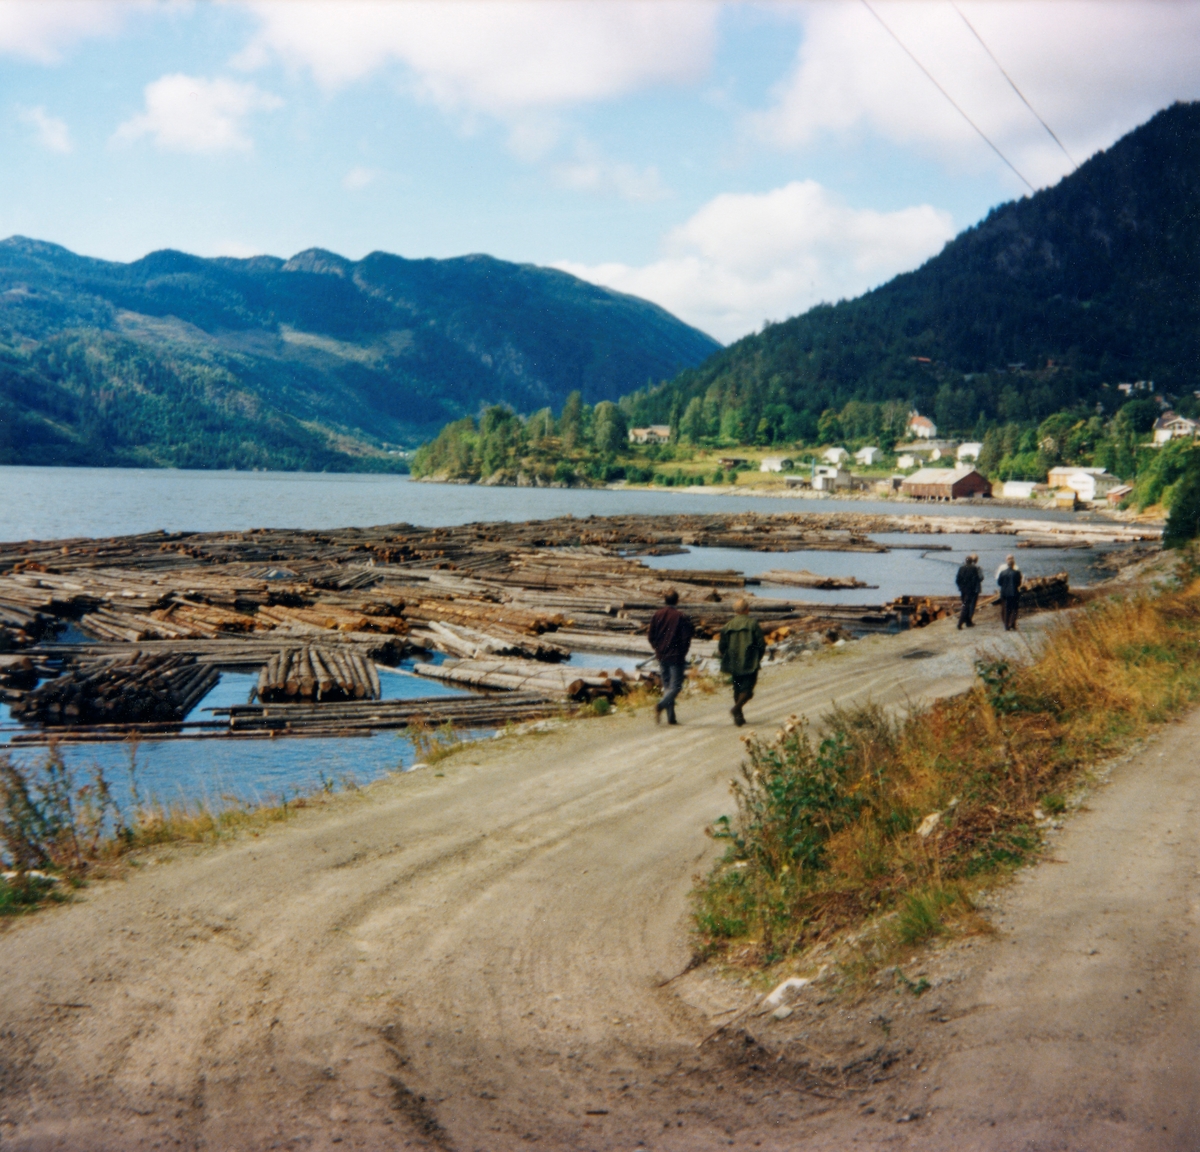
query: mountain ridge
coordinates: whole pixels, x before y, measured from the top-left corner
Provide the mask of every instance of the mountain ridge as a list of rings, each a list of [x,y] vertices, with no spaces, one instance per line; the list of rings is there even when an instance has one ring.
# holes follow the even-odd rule
[[[1064,407],[1101,405],[1111,412],[1119,380],[1153,379],[1166,392],[1184,396],[1200,383],[1200,103],[1177,103],[1161,111],[1051,187],[994,208],[918,268],[854,299],[817,307],[737,341],[674,380],[627,398],[626,407],[638,422],[679,420],[690,404],[703,409],[703,434],[754,440],[765,418],[771,439],[815,437],[821,414],[853,402],[903,401],[935,417],[938,424],[964,431],[988,421],[1039,420]]]
[[[412,260],[377,250],[357,261],[314,247],[290,257],[206,258],[166,248],[127,263],[97,260],[48,241],[16,236],[0,241],[0,463],[115,463],[215,467],[395,467],[394,448],[413,444],[446,422],[501,402],[523,411],[560,404],[576,389],[591,401],[612,400],[649,380],[669,378],[721,346],[652,303],[588,283],[559,270],[503,261],[485,254]]]

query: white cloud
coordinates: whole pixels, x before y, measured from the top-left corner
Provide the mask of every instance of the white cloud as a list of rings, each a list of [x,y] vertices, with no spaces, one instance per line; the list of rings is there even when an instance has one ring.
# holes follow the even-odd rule
[[[1110,143],[1173,100],[1200,98],[1200,72],[1195,63],[1200,37],[1200,3],[1162,4],[1025,0],[961,3],[960,7],[1003,66],[1078,161]],[[862,4],[811,4],[802,11],[804,33],[793,74],[777,89],[772,107],[751,120],[758,135],[786,147],[803,146],[826,134],[845,134],[863,126],[902,146],[918,146],[953,164],[979,167],[1000,162]],[[1071,169],[1069,163],[1007,83],[950,4],[878,2],[873,7],[951,95],[1036,187],[1050,183]],[[1023,187],[1011,176],[1014,191]]]
[[[362,190],[374,182],[378,174],[372,169],[361,166],[354,166],[343,178],[341,182],[344,189],[351,191]]]
[[[500,0],[412,0],[403,4],[381,0],[346,0],[337,4],[297,0],[254,3],[262,28],[238,62],[256,68],[273,56],[311,71],[321,85],[332,90],[363,78],[395,61],[410,68],[420,94],[442,105],[497,114],[615,97],[655,83],[692,83],[706,73],[715,43],[717,5],[693,0],[660,0],[654,4],[619,0],[579,0],[573,3],[507,2]]]
[[[801,312],[817,303],[856,295],[933,256],[955,232],[950,215],[925,204],[890,212],[851,208],[821,185],[811,180],[794,182],[764,194],[719,194],[666,238],[663,258],[640,268],[614,263],[591,266],[561,261],[557,266],[587,280],[652,300],[721,340],[732,340],[756,328],[764,318],[781,319]]]
[[[163,149],[182,152],[207,153],[250,150],[254,144],[243,128],[246,118],[254,112],[275,110],[283,105],[278,97],[261,91],[253,84],[218,78],[212,80],[179,74],[162,77],[145,87],[145,111],[122,124],[113,136],[117,142],[130,142],[148,135]]]
[[[73,149],[73,144],[67,124],[62,119],[49,115],[43,106],[19,109],[18,118],[24,123],[35,129],[41,146],[49,151],[64,154],[70,153]]]
[[[44,64],[58,64],[66,50],[79,40],[93,36],[110,35],[118,31],[126,14],[137,5],[115,2],[66,0],[0,0],[0,53],[23,57]]]
[[[555,167],[555,179],[563,187],[575,190],[604,194],[613,194],[632,202],[646,202],[664,199],[670,194],[654,165],[640,170],[631,165],[604,159],[595,147],[582,141],[577,147],[575,160]]]

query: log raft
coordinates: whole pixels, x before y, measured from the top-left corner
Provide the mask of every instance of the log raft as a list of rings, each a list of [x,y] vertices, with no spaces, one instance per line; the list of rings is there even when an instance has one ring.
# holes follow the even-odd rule
[[[336,701],[360,699],[377,700],[381,694],[379,677],[373,662],[357,652],[313,645],[282,650],[271,657],[261,669],[255,691],[256,698],[264,703],[292,700]]]
[[[13,718],[52,727],[81,724],[180,721],[216,684],[220,675],[215,668],[199,664],[185,655],[150,657],[113,657],[84,664],[34,689],[9,705]]]
[[[511,676],[556,700],[620,692],[620,678],[566,665],[571,652],[606,653],[650,659],[646,628],[670,586],[679,589],[680,607],[697,625],[693,654],[702,658],[731,614],[734,595],[747,595],[766,631],[838,637],[917,626],[955,609],[957,598],[903,597],[887,604],[835,605],[750,597],[748,588],[763,579],[734,572],[649,568],[638,557],[713,545],[769,552],[887,550],[869,536],[879,532],[1002,532],[1024,540],[1101,543],[1156,539],[1157,533],[1139,526],[988,520],[967,517],[891,516],[829,511],[764,515],[750,513],[572,518],[427,529],[404,524],[328,531],[271,530],[217,533],[153,533],[121,538],[0,544],[0,649],[29,654],[43,676],[61,668],[63,687],[96,663],[177,658],[198,669],[239,668],[260,672],[262,704],[311,700],[316,708],[372,700],[380,695],[375,663],[395,664],[407,656],[437,651],[458,663],[459,675],[494,676],[483,688],[519,690],[502,679]],[[1062,604],[1067,594],[1065,576],[1027,582],[1023,603],[1040,607]],[[801,572],[787,575],[798,587],[861,584]],[[4,694],[50,700],[56,690],[1,684]],[[95,643],[60,643],[53,634],[70,623],[91,636]],[[39,723],[39,706],[30,705],[22,715]]]

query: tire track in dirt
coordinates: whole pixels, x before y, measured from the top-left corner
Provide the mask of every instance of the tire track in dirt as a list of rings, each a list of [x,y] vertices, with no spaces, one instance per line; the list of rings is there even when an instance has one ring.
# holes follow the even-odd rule
[[[145,867],[126,882],[93,886],[80,903],[41,914],[0,936],[5,992],[0,1008],[4,1077],[0,1090],[0,1139],[11,1148],[288,1147],[420,1147],[467,1149],[627,1147],[640,1138],[663,1148],[724,1148],[737,1132],[767,1141],[828,1102],[767,1076],[766,1089],[790,1100],[768,1119],[755,1099],[763,1056],[751,1037],[738,1054],[694,1047],[713,1021],[661,983],[688,965],[687,893],[715,849],[702,830],[730,805],[726,787],[742,749],[724,695],[687,701],[679,728],[655,728],[644,714],[571,724],[550,734],[481,744],[444,763],[445,778],[426,772],[386,781],[268,834]],[[945,622],[911,635],[866,640],[823,658],[767,672],[749,712],[768,731],[792,711],[818,716],[833,699],[898,703],[961,690],[970,682],[972,652],[981,645],[1012,643],[989,622],[970,635]],[[65,1016],[51,1003],[86,1003]]]

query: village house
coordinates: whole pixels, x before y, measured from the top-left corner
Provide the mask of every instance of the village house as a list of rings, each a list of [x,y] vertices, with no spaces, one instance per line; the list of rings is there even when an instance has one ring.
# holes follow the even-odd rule
[[[764,457],[760,463],[760,471],[765,473],[772,472],[777,473],[789,470],[794,466],[794,462],[791,458],[785,457]]]
[[[897,465],[900,469],[905,470],[915,467],[919,462],[916,456],[910,453],[904,453],[897,457]]]
[[[1133,486],[1123,484],[1111,489],[1104,498],[1109,505],[1114,507],[1118,506],[1133,494]]]
[[[841,463],[849,457],[849,453],[844,448],[835,446],[827,449],[822,453],[822,459],[828,463],[836,465]]]
[[[911,435],[917,438],[927,440],[935,438],[937,434],[937,425],[931,420],[914,412],[910,416],[907,429]]]
[[[1008,480],[1003,483],[1002,496],[1007,499],[1031,499],[1036,491],[1041,486],[1032,481]]]
[[[906,479],[901,487],[902,494],[922,499],[947,500],[991,495],[991,485],[975,468],[965,466],[956,469],[933,468],[923,468]]]
[[[1196,438],[1198,425],[1197,421],[1180,416],[1173,412],[1166,412],[1153,424],[1153,444],[1160,446],[1176,438]]]
[[[832,491],[837,489],[850,488],[852,484],[852,477],[850,472],[835,465],[816,465],[813,472],[812,486],[815,491]]]
[[[873,446],[868,446],[859,449],[854,454],[854,458],[857,463],[865,467],[872,467],[881,453],[881,449]]]
[[[652,425],[647,427],[631,428],[628,433],[629,442],[636,444],[666,444],[670,438],[670,427],[666,425]]]
[[[1072,489],[1081,501],[1092,502],[1103,499],[1109,491],[1121,484],[1120,479],[1108,473],[1104,468],[1088,467],[1058,466],[1049,471],[1048,482],[1051,488],[1060,491],[1065,488]]]
[[[956,451],[956,458],[960,463],[969,460],[977,460],[982,451],[982,443],[976,442],[967,442],[959,445]]]

